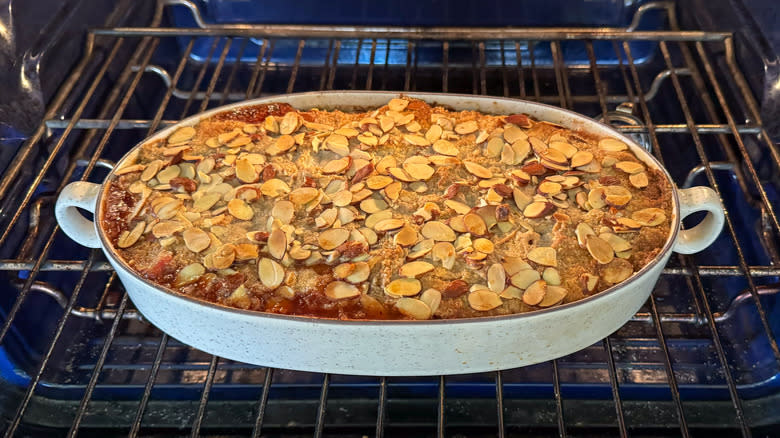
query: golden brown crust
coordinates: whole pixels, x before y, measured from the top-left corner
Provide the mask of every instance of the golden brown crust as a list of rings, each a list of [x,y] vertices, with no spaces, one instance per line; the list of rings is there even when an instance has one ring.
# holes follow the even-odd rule
[[[498,116],[469,111],[453,112],[412,99],[394,99],[387,105],[361,114],[319,110],[297,111],[284,104],[263,105],[217,115],[191,128],[181,128],[163,141],[143,145],[134,158],[126,161],[107,186],[100,225],[119,254],[140,276],[184,294],[236,308],[344,319],[460,318],[518,313],[575,301],[625,280],[656,257],[669,236],[672,209],[671,188],[662,172],[646,168],[621,141],[604,139],[520,115]]]

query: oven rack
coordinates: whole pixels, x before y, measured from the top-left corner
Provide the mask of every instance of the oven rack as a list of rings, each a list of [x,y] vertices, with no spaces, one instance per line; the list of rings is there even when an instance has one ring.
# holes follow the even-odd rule
[[[45,218],[53,197],[42,196],[43,186],[56,173],[54,193],[74,179],[95,180],[131,143],[119,150],[112,146],[125,131],[143,137],[185,116],[225,102],[262,95],[343,87],[494,94],[552,103],[568,109],[593,108],[604,120],[626,122],[616,128],[641,138],[663,163],[663,139],[684,135],[697,162],[678,178],[681,185],[699,181],[722,193],[725,171],[759,214],[759,240],[766,257],[750,258],[728,202],[723,239],[737,257],[725,264],[693,256],[676,255],[662,276],[685,287],[688,305],[669,308],[662,284],[627,326],[640,326],[660,351],[660,370],[669,398],[653,405],[674,421],[660,425],[638,414],[648,402],[624,397],[622,354],[615,344],[623,344],[620,332],[591,348],[600,352],[609,390],[607,401],[594,408],[607,418],[593,430],[626,436],[643,427],[688,437],[712,428],[745,437],[763,433],[780,419],[767,413],[777,393],[759,397],[746,396],[730,359],[733,348],[721,323],[743,303],[754,309],[772,368],[780,366],[780,351],[764,297],[773,297],[780,270],[775,244],[780,228],[774,194],[767,185],[766,170],[780,172],[780,153],[763,127],[758,105],[737,63],[732,33],[680,30],[672,2],[653,2],[640,7],[628,29],[590,29],[374,28],[323,26],[210,25],[202,20],[195,5],[186,0],[158,1],[147,27],[94,28],[87,34],[83,55],[52,101],[37,131],[23,144],[0,180],[0,248],[12,250],[0,262],[0,270],[22,279],[0,329],[0,342],[7,342],[26,302],[40,293],[54,299],[60,309],[49,341],[16,395],[4,397],[8,415],[5,436],[48,426],[67,430],[67,436],[112,426],[94,407],[118,415],[120,431],[135,436],[159,429],[190,433],[228,430],[210,410],[210,398],[228,371],[242,366],[211,356],[188,375],[200,390],[191,413],[171,420],[154,413],[161,408],[153,396],[159,375],[167,369],[166,351],[184,347],[156,330],[146,330],[153,352],[139,400],[113,403],[91,399],[101,388],[101,374],[109,361],[113,343],[124,336],[130,324],[145,325],[101,254],[95,249],[85,258],[49,258],[63,234]],[[374,378],[375,395],[354,400],[328,397],[339,391],[339,376],[323,375],[317,396],[300,403],[309,417],[289,419],[297,433],[317,436],[373,433],[378,437],[416,428],[439,437],[470,430],[488,436],[512,435],[525,426],[558,437],[581,432],[579,416],[562,388],[563,358],[549,363],[553,398],[536,402],[506,395],[508,371],[492,373],[494,396],[472,402],[473,419],[457,410],[466,409],[458,396],[448,396],[457,378],[441,376],[431,383],[435,395],[418,403],[434,408],[435,418],[412,418],[409,424],[391,415],[397,401],[390,393],[394,378]],[[86,383],[77,385],[81,396],[63,413],[70,419],[36,423],[48,398],[50,367],[68,339],[62,336],[77,319],[107,327]],[[695,326],[712,345],[714,365],[727,396],[711,403],[690,402],[681,393],[681,375],[671,352],[680,325]],[[288,371],[258,368],[248,374],[259,391],[258,399],[242,403],[241,430],[256,436],[267,433],[270,411],[284,409],[270,401],[275,381]],[[165,92],[144,118],[126,114],[147,82],[163,83]],[[707,285],[732,279],[745,284],[744,290],[726,303],[711,299]],[[673,97],[682,118],[658,122],[652,110],[662,89]],[[188,8],[198,28],[163,27],[164,15],[173,8]],[[639,44],[652,44],[660,70],[645,81],[647,66],[632,55]],[[327,52],[317,69],[304,62],[304,51],[311,40],[327,40]],[[669,30],[638,30],[645,12],[664,11]],[[406,48],[406,64],[392,67],[377,54],[389,54],[391,42],[401,40]],[[442,60],[434,65],[419,65],[419,47],[439,44]],[[61,272],[76,277],[75,285],[66,292],[40,279]],[[292,40],[295,59],[290,63],[274,62],[274,46]],[[155,61],[158,51],[179,43],[182,53],[169,67]],[[472,49],[471,65],[449,65],[449,56],[463,45]],[[565,48],[571,42],[583,45],[588,63],[568,62]],[[595,53],[607,43],[619,63],[602,66]],[[339,51],[357,41],[357,58],[343,61]],[[549,50],[551,65],[535,64],[538,46]],[[254,43],[260,49],[253,63],[243,61],[242,54]],[[355,411],[361,422],[354,428],[337,414]],[[205,59],[193,55],[197,45],[205,41],[209,51]],[[496,44],[502,59],[498,67],[487,60]],[[360,59],[360,45],[370,45],[369,62]],[[591,81],[589,94],[577,92],[583,81]],[[708,408],[732,418],[717,419],[707,414]],[[544,418],[527,413],[536,408],[552,415]],[[17,246],[12,245],[21,230],[27,238]],[[83,308],[81,294],[90,295],[90,304]],[[93,278],[103,279],[100,287],[94,288]],[[756,162],[756,150],[762,152],[763,162]],[[427,78],[439,78],[436,89]]]

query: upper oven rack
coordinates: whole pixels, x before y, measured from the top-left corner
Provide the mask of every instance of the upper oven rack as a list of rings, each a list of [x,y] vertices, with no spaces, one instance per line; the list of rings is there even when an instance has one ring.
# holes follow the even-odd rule
[[[455,43],[464,41],[473,48],[471,93],[490,94],[494,79],[501,79],[500,95],[550,102],[568,109],[587,102],[596,106],[603,120],[613,121],[629,113],[635,123],[615,127],[625,133],[640,136],[655,156],[664,162],[659,137],[688,134],[701,164],[690,170],[687,181],[700,177],[721,195],[722,180],[715,173],[726,168],[761,212],[770,262],[750,265],[731,214],[727,208],[725,236],[736,252],[736,264],[703,264],[692,256],[677,255],[663,275],[686,283],[693,304],[690,309],[663,309],[655,293],[632,321],[649,326],[661,349],[663,366],[680,433],[687,437],[692,433],[665,331],[666,324],[685,323],[700,326],[711,339],[718,368],[724,377],[738,435],[748,437],[760,422],[747,411],[729,360],[722,329],[717,324],[732,308],[721,309],[708,295],[704,283],[712,279],[737,278],[746,281],[746,292],[735,299],[754,305],[776,366],[780,363],[780,350],[760,295],[773,293],[762,286],[780,277],[777,255],[772,243],[780,233],[779,214],[748,146],[755,142],[767,151],[770,168],[780,171],[780,153],[764,128],[757,103],[737,63],[732,33],[680,30],[672,2],[653,2],[640,7],[628,29],[582,29],[386,28],[319,26],[210,25],[204,22],[194,4],[185,0],[159,1],[148,27],[93,28],[87,35],[84,54],[52,100],[38,129],[22,146],[0,180],[0,202],[5,207],[0,218],[0,248],[8,246],[24,220],[29,218],[27,232],[42,243],[38,251],[30,251],[27,244],[12,257],[0,260],[0,271],[12,273],[28,272],[0,328],[0,343],[5,341],[25,301],[37,291],[55,298],[62,308],[51,342],[30,376],[4,434],[11,437],[23,423],[68,322],[80,318],[111,323],[69,428],[69,437],[79,432],[111,347],[125,320],[140,318],[123,292],[119,297],[108,297],[118,283],[109,264],[93,249],[86,260],[48,258],[59,234],[58,227],[42,228],[39,187],[66,153],[74,157],[63,171],[56,192],[73,179],[93,179],[101,167],[111,167],[112,161],[105,157],[112,135],[122,131],[142,131],[149,134],[176,121],[176,117],[166,118],[168,106],[178,99],[184,105],[182,116],[237,98],[303,90],[295,87],[305,68],[301,55],[311,39],[327,39],[331,43],[319,71],[319,89],[333,89],[338,71],[353,68],[351,88],[359,88],[358,73],[366,75],[362,88],[377,89],[384,64],[375,56],[382,41],[403,40],[407,51],[400,91],[417,90],[416,75],[421,69],[414,54],[419,45],[431,40],[441,44],[442,61],[439,66],[442,92],[456,91],[450,81],[465,69],[448,64]],[[151,73],[164,82],[167,90],[150,118],[125,118],[125,112],[143,80]],[[130,416],[130,437],[140,433],[166,349],[173,341],[161,333],[140,401]],[[615,424],[620,436],[630,436],[611,335],[602,342],[614,408]],[[632,43],[648,41],[657,44],[663,69],[648,86],[640,78],[641,65],[635,61]],[[192,436],[199,435],[221,360],[213,355],[201,375],[203,387],[191,426]],[[619,63],[613,69],[625,85],[626,95],[610,94],[603,78],[606,68],[595,55],[594,43],[608,40]],[[656,123],[648,106],[662,87],[671,88],[684,119]],[[226,62],[231,48],[246,47],[250,40],[262,41],[243,93],[236,91],[241,61]],[[572,426],[566,422],[558,359],[551,362],[557,436],[566,436]],[[320,437],[326,432],[328,399],[332,376],[324,375],[313,421],[312,434]],[[347,39],[371,45],[370,63],[342,64],[338,52]],[[264,372],[261,395],[253,416],[253,435],[261,435],[275,370]],[[495,433],[503,437],[507,430],[503,372],[495,372]],[[375,428],[376,436],[386,435],[389,379],[379,378]],[[171,69],[153,63],[153,56],[162,45],[178,38],[184,41],[181,57]],[[167,8],[188,7],[199,28],[160,27]],[[447,377],[438,378],[436,436],[447,435]],[[81,307],[79,297],[93,273],[106,273],[101,295],[93,307]],[[69,295],[38,280],[43,273],[73,272],[79,279]],[[292,39],[297,45],[294,61],[284,66],[271,63],[274,42]],[[637,31],[644,13],[654,10],[665,11],[670,31]],[[490,66],[486,59],[489,46],[494,43],[517,53],[515,65]],[[588,57],[584,66],[567,63],[562,44],[568,41],[583,42]],[[534,64],[533,46],[548,44],[553,64],[548,68]],[[85,118],[97,90],[108,81],[110,90],[93,117]],[[192,61],[196,41],[206,38],[213,42],[205,62]],[[583,76],[592,80],[593,94],[574,93],[570,83]],[[118,63],[128,45],[132,51],[114,81],[107,80],[108,68]],[[191,90],[178,89],[186,70],[194,65],[196,74]],[[280,72],[288,79],[281,86],[265,92],[271,72]],[[705,142],[707,136],[714,136],[725,158],[719,158]],[[690,107],[695,103],[702,105],[706,123],[697,122]],[[49,155],[39,160],[36,151],[49,140]],[[551,72],[552,84],[539,83],[544,70]],[[33,167],[29,183],[19,187],[20,178]],[[518,92],[511,91],[510,74],[519,78]],[[531,47],[531,59],[521,59],[521,48]],[[622,113],[609,107],[625,102]]]

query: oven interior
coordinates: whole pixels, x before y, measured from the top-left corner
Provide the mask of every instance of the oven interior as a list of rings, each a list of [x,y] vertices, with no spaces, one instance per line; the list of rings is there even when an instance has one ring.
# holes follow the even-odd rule
[[[780,324],[778,222],[780,160],[773,116],[772,38],[764,35],[766,15],[749,21],[747,36],[717,8],[736,8],[735,17],[757,15],[741,3],[719,1],[704,15],[698,2],[599,1],[400,3],[340,2],[340,10],[314,1],[275,5],[232,0],[118,1],[107,6],[76,0],[48,3],[59,18],[41,25],[40,35],[18,31],[15,51],[24,52],[23,62],[8,68],[8,94],[0,104],[0,251],[0,380],[0,413],[5,436],[155,436],[159,435],[352,436],[772,436],[780,424]],[[283,93],[341,89],[453,92],[515,97],[561,106],[610,123],[635,138],[666,165],[678,186],[707,185],[720,192],[728,221],[718,241],[700,254],[673,256],[647,303],[626,325],[601,342],[558,360],[501,372],[437,377],[383,378],[316,374],[253,366],[211,356],[163,335],[136,311],[101,252],[79,247],[58,230],[52,214],[57,191],[74,180],[102,181],[114,162],[145,136],[184,117],[228,102]],[[20,6],[13,16],[19,22],[36,14]],[[694,215],[684,222],[689,227],[702,219]]]

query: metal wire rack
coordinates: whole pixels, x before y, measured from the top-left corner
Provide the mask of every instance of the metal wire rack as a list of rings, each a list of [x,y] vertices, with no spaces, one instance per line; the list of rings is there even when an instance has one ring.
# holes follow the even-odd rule
[[[764,130],[757,103],[737,63],[732,34],[678,29],[673,3],[659,2],[642,6],[627,29],[364,28],[360,27],[209,25],[189,1],[160,1],[147,27],[99,28],[88,32],[82,57],[52,101],[37,131],[22,145],[0,181],[0,228],[1,270],[14,280],[15,290],[0,325],[0,342],[8,347],[43,296],[54,301],[38,334],[39,354],[23,366],[24,378],[8,385],[2,400],[6,436],[41,433],[146,435],[166,432],[192,435],[230,433],[277,436],[393,436],[397,435],[542,436],[695,436],[716,431],[724,436],[768,436],[780,420],[772,410],[780,391],[769,383],[780,365],[773,296],[780,272],[778,205],[768,179],[780,171],[780,152]],[[435,379],[359,378],[301,373],[248,366],[198,352],[149,327],[137,313],[99,250],[75,255],[59,250],[65,239],[47,217],[55,193],[71,180],[97,180],[135,141],[180,118],[223,103],[262,95],[339,88],[437,91],[503,95],[551,103],[602,118],[644,142],[657,158],[667,163],[679,185],[706,183],[722,195],[728,222],[720,243],[730,257],[676,255],[644,308],[620,331],[582,352],[535,367],[476,376],[478,395],[464,393],[465,377],[443,376]],[[189,8],[197,28],[163,27],[165,13],[172,7]],[[692,363],[711,375],[697,376],[680,346],[692,338],[703,342],[706,360]],[[759,341],[764,355],[745,365],[733,332]],[[638,31],[644,13],[664,11],[668,30]],[[744,235],[740,210],[744,204],[757,214],[757,226]],[[770,377],[753,379],[746,370],[759,363]],[[724,195],[733,186],[744,202],[737,205]],[[541,389],[532,397],[520,391],[527,381]],[[89,345],[87,359],[77,359],[79,346]],[[602,388],[594,397],[580,389]],[[748,335],[737,329],[749,325],[755,329]],[[649,48],[650,55],[639,58],[636,53]],[[177,47],[178,59],[165,55]],[[287,59],[279,51],[292,47]]]

